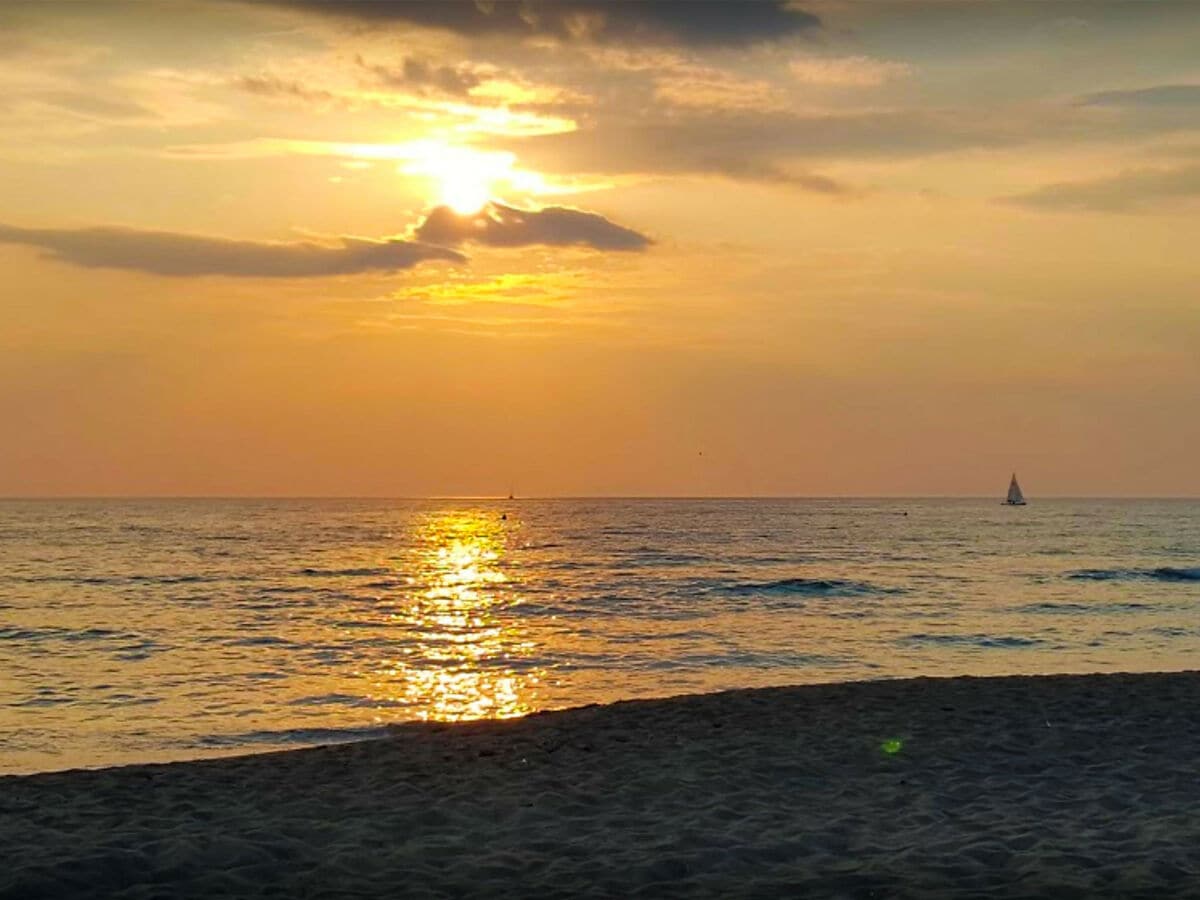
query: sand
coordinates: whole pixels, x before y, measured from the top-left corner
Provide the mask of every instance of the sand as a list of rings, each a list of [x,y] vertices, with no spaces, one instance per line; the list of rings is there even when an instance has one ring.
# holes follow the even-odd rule
[[[0,897],[487,897],[884,897],[1200,897],[1200,672],[1182,674],[926,679],[756,690],[588,707],[503,722],[401,726],[385,740],[239,758],[0,778]]]

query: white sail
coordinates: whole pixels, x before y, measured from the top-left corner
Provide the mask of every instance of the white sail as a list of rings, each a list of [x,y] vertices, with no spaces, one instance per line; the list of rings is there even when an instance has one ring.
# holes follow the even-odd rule
[[[1025,505],[1026,502],[1023,495],[1014,473],[1011,479],[1006,498],[1005,503],[1009,505]]]

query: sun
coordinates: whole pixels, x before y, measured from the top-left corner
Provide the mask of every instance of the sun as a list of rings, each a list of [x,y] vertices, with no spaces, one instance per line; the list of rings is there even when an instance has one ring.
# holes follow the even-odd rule
[[[555,188],[540,174],[516,167],[516,155],[507,151],[486,150],[471,146],[456,145],[437,139],[427,139],[391,146],[391,152],[401,161],[397,168],[399,174],[423,178],[429,186],[432,201],[448,208],[458,215],[465,216],[476,214],[497,198],[515,199],[514,194],[522,197],[537,196],[555,192]]]
[[[440,202],[460,215],[468,215],[478,212],[487,204],[491,197],[491,186],[490,179],[476,177],[472,174],[460,171],[439,176],[440,186]]]
[[[438,203],[448,207],[461,216],[478,212],[491,200],[498,186],[511,178],[515,156],[509,152],[479,150],[475,148],[451,145],[435,140],[411,142],[405,146],[406,159],[399,169],[403,174],[420,176],[429,180]]]

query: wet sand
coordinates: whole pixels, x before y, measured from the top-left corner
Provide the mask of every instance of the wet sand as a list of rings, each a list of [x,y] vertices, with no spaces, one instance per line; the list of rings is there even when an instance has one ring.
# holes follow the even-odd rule
[[[0,898],[353,897],[865,897],[898,898],[951,897],[1200,897],[1200,672],[1176,674],[925,679],[755,690],[588,707],[500,722],[400,726],[385,740],[237,758],[0,778]]]

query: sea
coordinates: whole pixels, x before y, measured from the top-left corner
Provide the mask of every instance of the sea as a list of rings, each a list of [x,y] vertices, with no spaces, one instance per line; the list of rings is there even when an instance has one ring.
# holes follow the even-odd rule
[[[394,722],[518,716],[554,708],[736,688],[899,677],[1183,670],[1200,665],[1200,500],[1052,499],[1008,508],[995,499],[517,499],[0,500],[0,772],[17,773],[218,756],[378,737]]]

